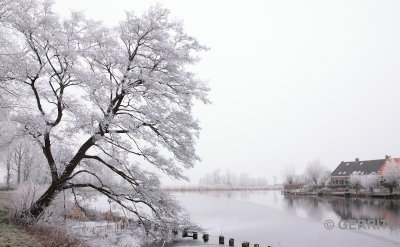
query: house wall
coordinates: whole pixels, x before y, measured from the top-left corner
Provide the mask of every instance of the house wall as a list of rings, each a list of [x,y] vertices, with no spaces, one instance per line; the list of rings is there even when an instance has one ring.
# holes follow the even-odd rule
[[[387,160],[381,167],[379,170],[379,174],[382,175],[384,170],[386,166],[390,161],[391,160]],[[400,158],[392,158],[392,160],[396,162],[396,163],[400,165]]]
[[[330,184],[333,185],[350,185],[350,177],[348,176],[332,176],[330,179]]]

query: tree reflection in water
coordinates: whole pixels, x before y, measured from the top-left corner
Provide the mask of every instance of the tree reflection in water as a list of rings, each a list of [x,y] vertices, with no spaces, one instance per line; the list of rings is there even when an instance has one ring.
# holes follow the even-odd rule
[[[400,229],[400,200],[377,199],[365,198],[355,198],[333,197],[302,196],[284,195],[285,207],[287,211],[292,213],[299,209],[303,209],[309,218],[321,220],[327,212],[332,211],[341,219],[346,220],[384,220],[392,230],[396,229]]]

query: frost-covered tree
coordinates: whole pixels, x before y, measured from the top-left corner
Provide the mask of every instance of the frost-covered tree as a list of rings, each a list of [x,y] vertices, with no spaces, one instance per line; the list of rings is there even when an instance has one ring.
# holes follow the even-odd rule
[[[10,153],[8,153],[5,157],[4,161],[3,161],[2,165],[4,165],[6,172],[5,178],[6,182],[6,188],[8,191],[11,187],[10,188],[11,182],[11,174],[12,170],[11,169],[12,165],[11,161],[12,157]]]
[[[239,174],[239,185],[242,187],[249,187],[249,186],[251,183],[251,178],[249,174],[244,172],[243,172]]]
[[[379,186],[380,180],[380,176],[375,174],[370,174],[366,175],[351,175],[350,177],[350,181],[351,185],[355,187],[356,189],[360,189],[362,187],[366,189],[370,189],[371,190]]]
[[[247,188],[256,187],[266,187],[269,185],[267,179],[262,177],[256,177],[258,178],[252,177],[246,173],[240,173],[239,176],[227,169],[226,172],[221,172],[220,170],[216,170],[211,174],[208,173],[199,179],[199,184],[202,185],[220,187],[225,188],[229,188],[236,187],[234,188],[243,187],[241,188],[249,187]]]
[[[284,184],[289,185],[296,183],[298,179],[298,177],[296,173],[296,171],[294,167],[287,167],[283,170],[282,175],[284,183]]]
[[[37,219],[60,191],[71,190],[78,196],[77,190],[96,192],[107,197],[113,202],[134,215],[147,226],[152,222],[157,224],[159,229],[177,222],[176,211],[180,210],[169,196],[159,190],[159,179],[149,168],[153,167],[173,178],[184,179],[183,170],[192,167],[199,158],[195,152],[195,142],[199,132],[199,125],[192,115],[192,106],[195,99],[206,102],[208,89],[187,67],[198,61],[197,53],[206,49],[198,41],[184,32],[181,22],[169,19],[169,11],[158,6],[151,8],[141,16],[129,12],[118,26],[110,28],[99,22],[86,19],[82,14],[74,13],[63,21],[52,9],[52,2],[28,0],[5,1],[1,4],[10,3],[1,17],[1,40],[14,40],[11,46],[3,47],[0,58],[0,79],[7,104],[12,110],[10,120],[13,124],[15,135],[29,135],[41,148],[51,174],[51,184],[25,214]]]
[[[361,188],[362,184],[362,176],[360,175],[350,175],[350,176],[349,180],[351,185],[358,191]]]
[[[364,188],[369,189],[370,189],[372,193],[373,189],[378,187],[380,182],[380,176],[375,174],[369,174],[367,175],[360,175],[362,176],[361,180],[361,184]]]
[[[304,177],[307,183],[314,185],[318,185],[326,183],[325,182],[328,178],[330,173],[328,169],[322,165],[320,161],[319,160],[315,160],[310,162],[309,162],[306,168],[305,167],[305,172]]]
[[[1,149],[0,156],[0,162],[6,169],[6,179],[8,187],[12,184],[14,188],[22,183],[30,182],[34,183],[43,184],[47,183],[49,180],[49,173],[45,166],[44,157],[41,153],[41,151],[36,144],[31,141],[30,143],[28,139],[15,138],[8,146]]]
[[[393,159],[391,159],[385,164],[383,172],[384,185],[389,188],[391,194],[393,191],[393,189],[400,185],[400,164]]]

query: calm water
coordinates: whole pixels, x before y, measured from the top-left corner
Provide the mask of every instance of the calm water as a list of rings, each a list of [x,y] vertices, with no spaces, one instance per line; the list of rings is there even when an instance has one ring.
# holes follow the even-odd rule
[[[242,191],[224,192],[183,192],[175,193],[175,197],[185,206],[191,215],[193,221],[200,225],[211,236],[208,244],[204,245],[199,233],[199,240],[184,239],[168,246],[217,246],[217,237],[221,234],[225,236],[226,245],[229,238],[235,238],[235,246],[241,246],[241,242],[248,241],[252,244],[259,242],[260,246],[305,247],[317,247],[326,246],[339,247],[369,246],[373,247],[400,246],[400,200],[360,199],[329,198],[281,195],[280,191]]]

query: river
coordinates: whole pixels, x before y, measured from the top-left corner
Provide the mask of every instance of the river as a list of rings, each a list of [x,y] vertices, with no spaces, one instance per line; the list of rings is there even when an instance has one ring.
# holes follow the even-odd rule
[[[168,245],[169,247],[184,246],[218,246],[218,235],[224,235],[226,246],[229,238],[235,238],[235,246],[241,246],[242,241],[249,241],[251,245],[258,242],[260,246],[287,247],[353,247],[357,246],[378,247],[400,246],[400,200],[370,199],[361,199],[334,197],[329,198],[306,196],[295,196],[283,195],[278,191],[208,191],[206,192],[177,192],[173,194],[189,212],[193,221],[203,228],[210,236],[209,242],[204,244],[199,233],[199,240],[183,239]]]

